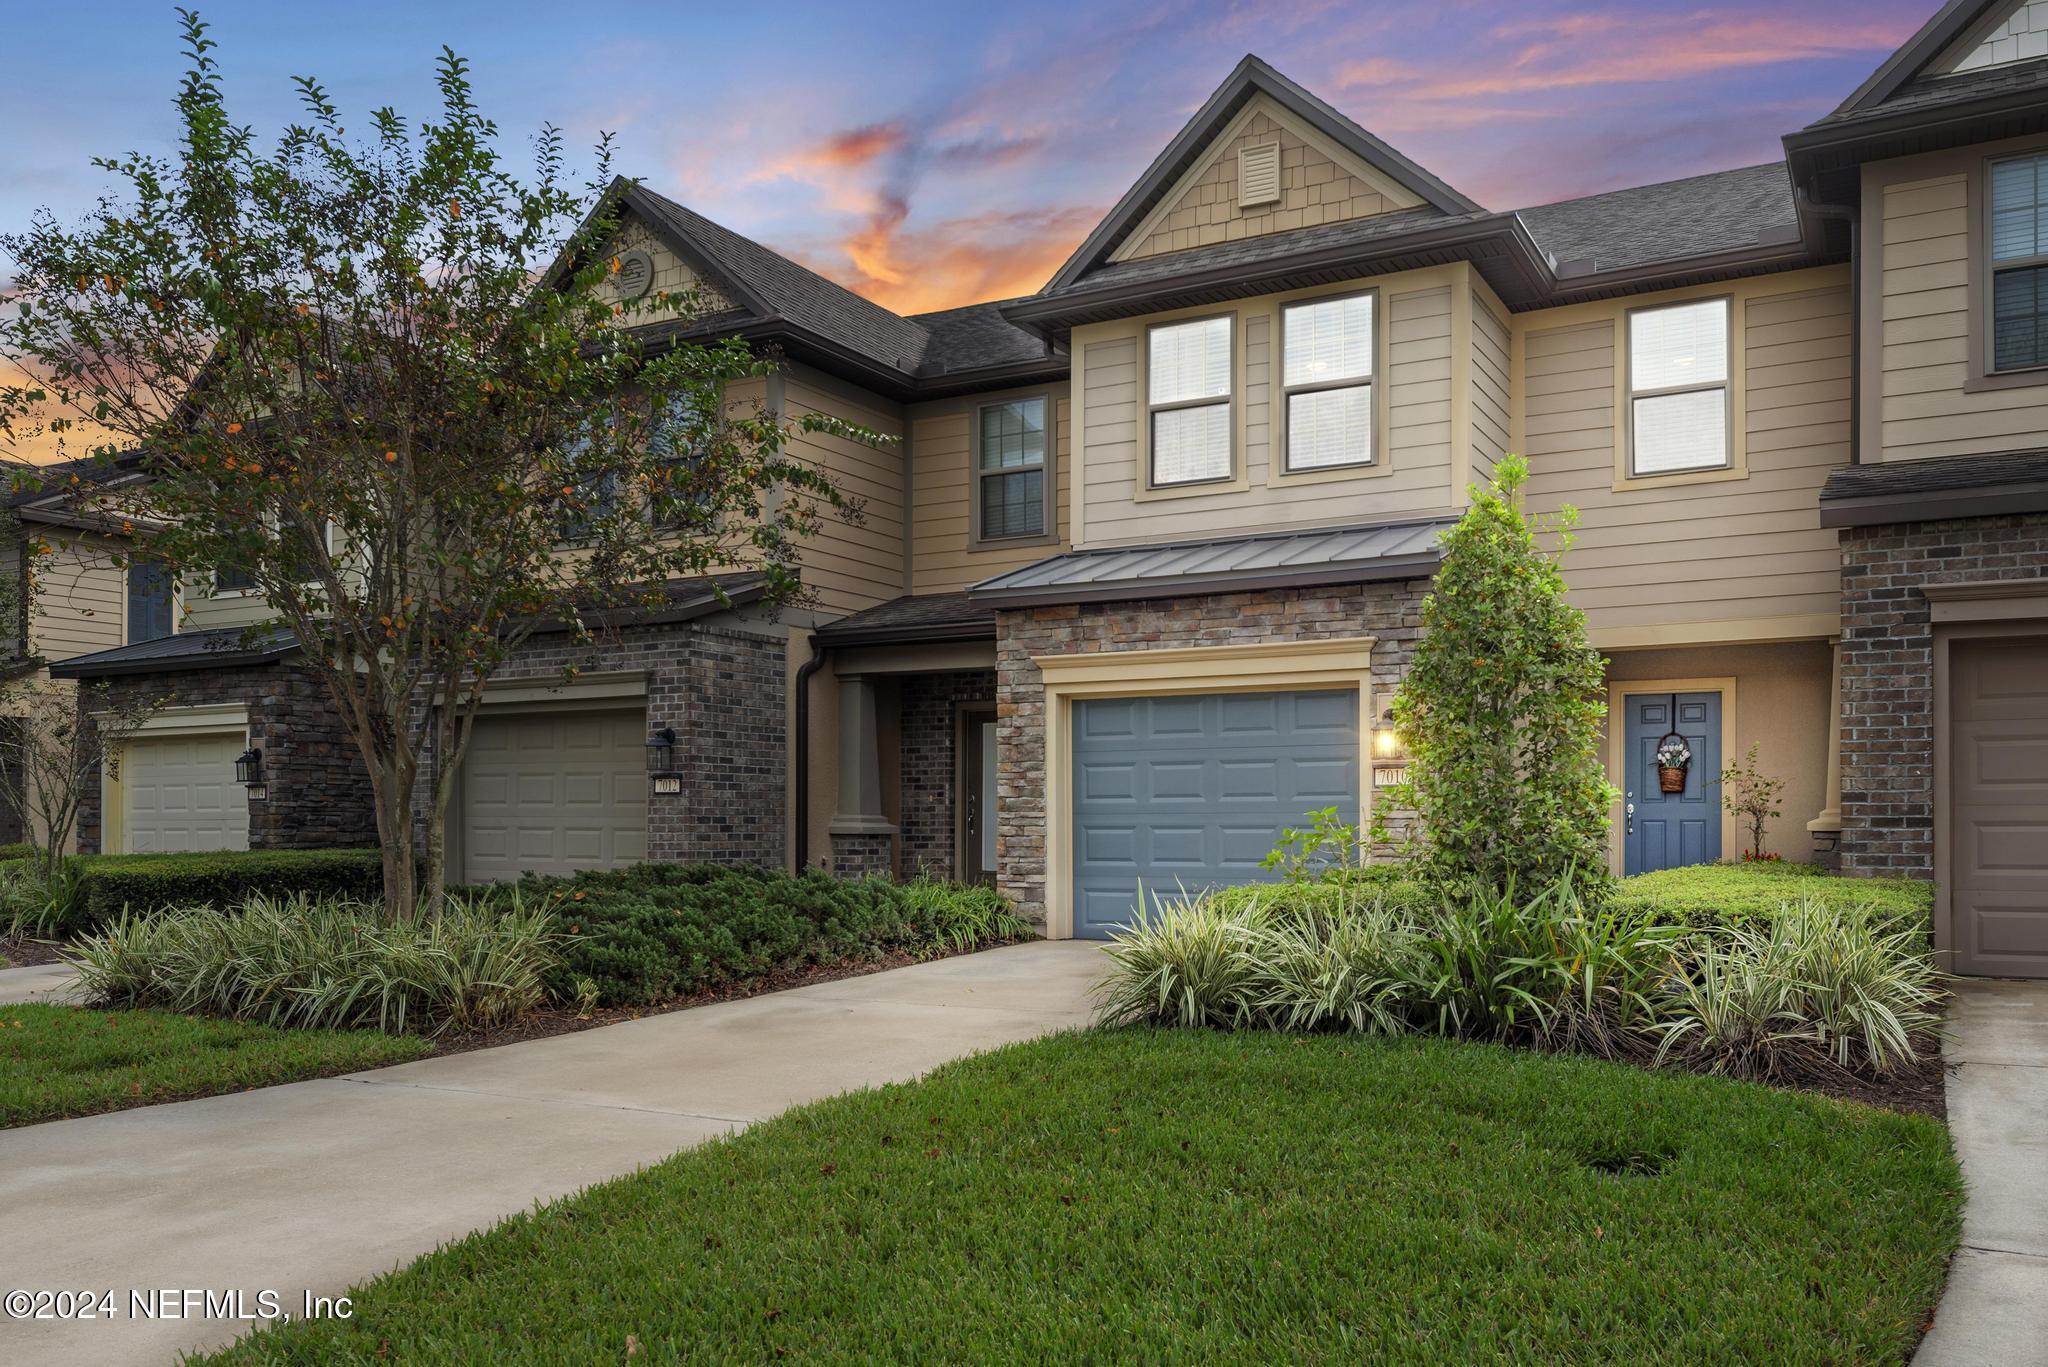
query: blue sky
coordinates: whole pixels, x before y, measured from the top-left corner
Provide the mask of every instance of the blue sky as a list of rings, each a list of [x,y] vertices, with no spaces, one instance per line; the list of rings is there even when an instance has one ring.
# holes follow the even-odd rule
[[[620,170],[906,313],[1026,292],[1038,286],[1245,52],[1253,50],[1488,207],[1509,208],[1779,157],[1778,136],[1828,111],[1932,11],[1937,0],[1818,0],[1787,5],[1588,0],[1096,4],[772,4],[302,3],[206,4],[238,117],[270,129],[292,114],[290,75],[315,74],[350,115],[387,103],[417,117],[432,112],[431,65],[444,42],[472,60],[482,105],[515,138],[550,120],[586,147],[602,128],[619,134]],[[166,150],[180,59],[169,5],[77,1],[17,6],[7,19],[11,74],[0,86],[0,225],[18,226],[36,206],[76,214],[104,185],[92,155]]]

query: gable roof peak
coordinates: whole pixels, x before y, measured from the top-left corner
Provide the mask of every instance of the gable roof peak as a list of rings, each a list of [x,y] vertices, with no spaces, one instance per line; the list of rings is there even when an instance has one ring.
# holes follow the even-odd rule
[[[1263,95],[1351,154],[1384,174],[1440,214],[1451,215],[1482,213],[1484,208],[1373,134],[1254,53],[1247,53],[1047,284],[1047,291],[1070,284],[1104,261],[1186,173],[1251,99]]]
[[[1822,122],[1887,102],[1916,77],[1929,73],[1929,67],[1976,28],[2004,18],[2007,13],[2017,10],[2027,0],[1949,0],[1901,45]]]

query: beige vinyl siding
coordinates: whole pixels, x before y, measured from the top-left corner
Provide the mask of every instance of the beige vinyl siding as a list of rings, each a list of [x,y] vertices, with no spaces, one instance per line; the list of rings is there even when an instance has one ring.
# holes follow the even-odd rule
[[[1908,161],[1879,174],[1866,190],[1866,220],[1878,223],[1877,270],[1872,273],[1877,299],[1865,298],[1878,329],[1876,344],[1877,421],[1865,444],[1882,461],[2003,452],[2048,445],[2048,383],[1971,390],[1970,331],[1982,325],[1983,300],[1973,299],[1970,195],[1976,191],[1986,148],[1976,147]]]
[[[826,613],[845,614],[895,598],[905,593],[905,508],[903,424],[899,408],[883,399],[862,397],[852,387],[796,366],[783,379],[783,410],[792,421],[815,411],[896,438],[898,443],[879,448],[825,434],[800,434],[792,441],[791,454],[825,472],[842,495],[861,506],[857,522],[825,511],[815,535],[805,540],[800,551],[805,585],[816,594],[816,607]]]
[[[957,591],[979,581],[1057,553],[1068,544],[1071,497],[1071,408],[1065,383],[1052,387],[1009,391],[917,405],[908,414],[912,479],[912,593],[931,594]],[[1003,398],[1051,393],[1055,428],[1054,463],[1057,543],[1033,538],[1021,544],[972,545],[972,426],[975,407]]]
[[[661,303],[659,297],[663,292],[679,299],[693,289],[698,291],[696,303],[700,316],[732,310],[736,306],[703,280],[661,240],[660,236],[636,216],[628,215],[621,224],[619,233],[606,248],[607,254],[636,249],[647,252],[654,268],[642,308],[630,321],[635,328],[650,326],[660,321],[656,314],[674,311],[652,307]]]
[[[1475,283],[1471,300],[1472,335],[1471,478],[1478,482],[1490,478],[1497,460],[1509,450],[1511,423],[1511,333],[1505,309],[1492,300],[1490,292]]]
[[[37,561],[30,641],[31,652],[53,661],[112,648],[124,643],[126,596],[126,571],[111,562],[112,543],[93,536],[53,528],[31,529],[31,535],[41,535],[51,548],[51,554]]]
[[[1280,459],[1276,340],[1283,296],[1250,300],[1236,307],[1240,353],[1236,392],[1239,479],[1205,493],[1144,492],[1140,436],[1144,415],[1139,358],[1146,320],[1076,329],[1073,342],[1084,427],[1081,542],[1089,546],[1143,543],[1177,538],[1390,520],[1442,512],[1452,503],[1454,375],[1470,369],[1453,361],[1453,287],[1467,289],[1462,272],[1428,271],[1355,282],[1344,289],[1377,288],[1384,319],[1378,374],[1375,465],[1362,471],[1287,477],[1275,468]]]
[[[1831,614],[1838,611],[1839,555],[1836,534],[1818,526],[1817,493],[1830,467],[1847,463],[1850,421],[1850,304],[1845,272],[1835,269],[1779,278],[1777,290],[1746,292],[1742,306],[1744,409],[1737,416],[1747,447],[1747,477],[1713,482],[1616,488],[1619,310],[1608,316],[1578,308],[1570,324],[1546,328],[1540,313],[1517,318],[1523,386],[1522,441],[1532,469],[1529,506],[1542,514],[1572,503],[1582,513],[1577,544],[1563,562],[1573,601],[1587,612],[1592,629]]]

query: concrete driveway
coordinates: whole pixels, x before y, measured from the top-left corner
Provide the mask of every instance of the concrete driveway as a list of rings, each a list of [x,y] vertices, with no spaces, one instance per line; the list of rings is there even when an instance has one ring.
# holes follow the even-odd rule
[[[68,1000],[75,977],[72,969],[62,963],[25,967],[0,969],[0,1004],[14,1004],[40,1002],[60,1002]]]
[[[114,1292],[115,1316],[94,1322],[0,1321],[0,1363],[169,1363],[180,1350],[222,1344],[249,1327],[229,1317],[136,1318],[129,1293],[150,1288],[279,1293],[283,1309],[296,1309],[307,1292],[332,1295],[466,1232],[819,1097],[915,1077],[949,1059],[1087,1022],[1090,988],[1105,968],[1098,945],[1072,941],[1028,944],[562,1036],[258,1091],[0,1132],[0,1288]]]
[[[1956,984],[1950,1036],[1944,1046],[1950,1127],[1968,1187],[1962,1242],[1931,1329],[1914,1358],[1914,1367],[1961,1367],[2048,1362],[2048,981],[1963,980]]]

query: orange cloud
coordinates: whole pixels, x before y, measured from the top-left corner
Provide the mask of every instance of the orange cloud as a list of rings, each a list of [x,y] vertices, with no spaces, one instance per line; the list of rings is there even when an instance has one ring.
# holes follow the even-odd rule
[[[854,291],[900,314],[921,313],[1036,292],[1101,217],[1101,208],[1074,206],[1039,211],[995,212],[953,218],[907,230],[908,206],[895,200],[846,237],[836,249],[851,267],[850,273],[831,260],[806,262]]]
[[[125,444],[117,434],[46,405],[48,411],[37,415],[43,419],[68,416],[75,425],[62,434],[49,432],[43,421],[16,422],[11,431],[0,429],[0,460],[32,464],[42,464],[89,455],[97,445],[109,443]],[[0,390],[30,384],[34,378],[17,363],[5,357],[0,357]]]

